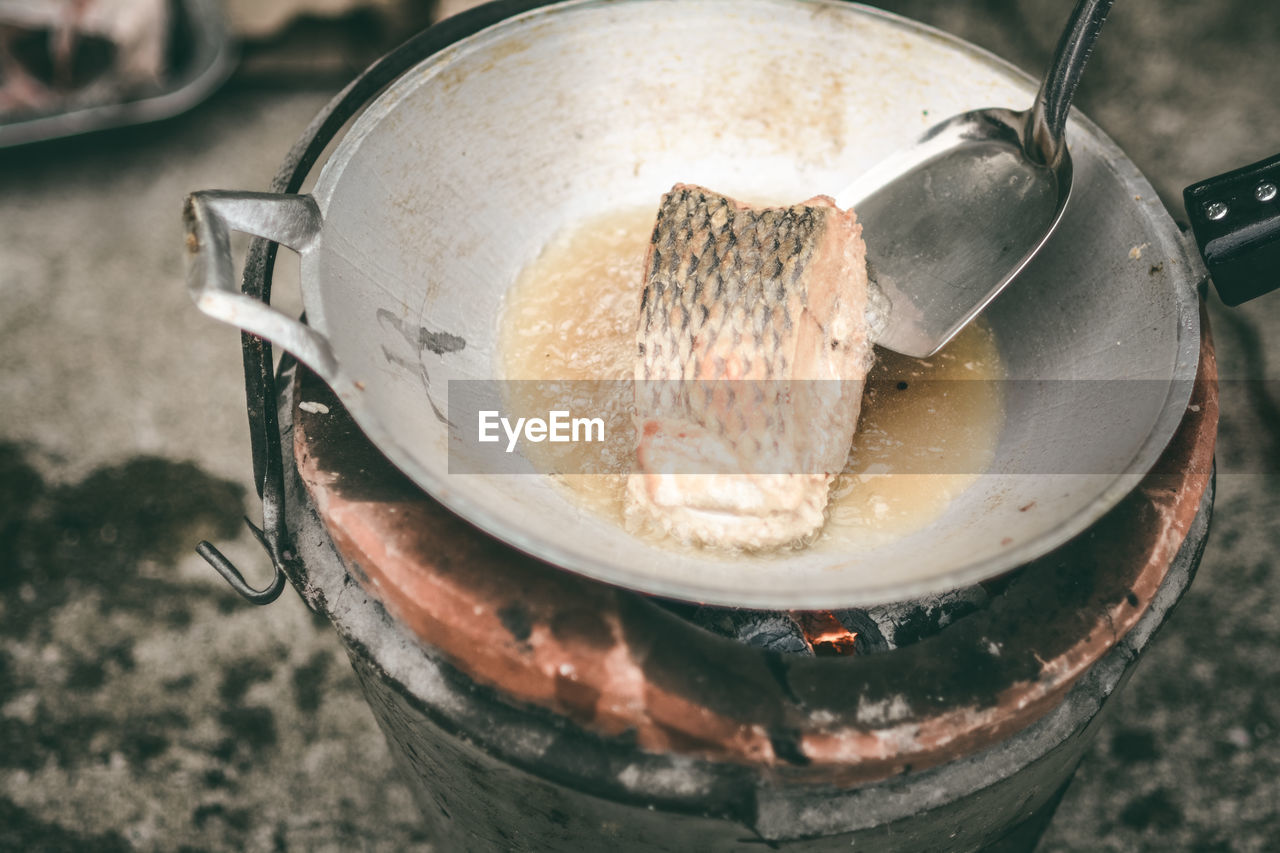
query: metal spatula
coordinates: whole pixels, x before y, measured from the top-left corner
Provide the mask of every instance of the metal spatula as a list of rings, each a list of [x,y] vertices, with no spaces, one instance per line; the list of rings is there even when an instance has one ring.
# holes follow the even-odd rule
[[[932,127],[915,145],[880,163],[835,198],[838,206],[854,208],[863,224],[872,277],[892,304],[886,326],[877,341],[880,346],[914,357],[931,356],[973,319],[1015,278],[1049,237],[1063,213],[1072,185],[1072,162],[1063,137],[1071,100],[1104,20],[1114,0],[1078,0],[1033,105],[1030,110],[984,109],[961,114]]]

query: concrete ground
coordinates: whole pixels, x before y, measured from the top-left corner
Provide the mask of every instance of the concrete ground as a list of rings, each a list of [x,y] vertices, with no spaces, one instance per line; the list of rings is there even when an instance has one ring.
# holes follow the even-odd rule
[[[0,153],[0,849],[428,850],[411,803],[331,629],[311,616],[292,591],[262,610],[242,603],[190,550],[197,538],[212,537],[243,567],[266,562],[238,528],[240,514],[259,512],[252,495],[237,334],[198,315],[182,288],[180,208],[186,191],[214,187],[264,189],[289,145],[336,87],[274,89],[241,79],[189,114],[163,124]],[[1210,306],[1224,378],[1254,380],[1224,385],[1217,512],[1199,577],[1117,703],[1041,844],[1044,851],[1274,850],[1280,795],[1280,582],[1273,545],[1280,532],[1280,405],[1275,393],[1280,357],[1267,331],[1280,328],[1280,294],[1234,310]],[[1231,0],[1210,3],[1119,2],[1082,87],[1079,104],[1126,149],[1179,218],[1184,185],[1280,151],[1280,5]],[[1064,0],[895,0],[882,5],[959,33],[1035,72],[1042,68],[1069,3]]]

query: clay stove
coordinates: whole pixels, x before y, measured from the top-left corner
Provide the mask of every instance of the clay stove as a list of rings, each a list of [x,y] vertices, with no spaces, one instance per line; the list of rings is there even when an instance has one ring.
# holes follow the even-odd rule
[[[406,771],[441,850],[897,850],[1016,850],[1034,847],[1113,695],[1190,582],[1206,537],[1212,502],[1212,457],[1217,419],[1216,366],[1206,333],[1191,406],[1155,471],[1101,522],[1064,547],[991,583],[931,600],[825,615],[729,611],[665,602],[559,571],[490,539],[443,509],[390,466],[368,443],[327,388],[304,370],[292,371],[280,401],[283,435],[293,437],[284,472],[288,530],[298,552],[285,562],[294,586],[339,632],[377,718]],[[300,412],[299,400],[324,403],[327,413]]]

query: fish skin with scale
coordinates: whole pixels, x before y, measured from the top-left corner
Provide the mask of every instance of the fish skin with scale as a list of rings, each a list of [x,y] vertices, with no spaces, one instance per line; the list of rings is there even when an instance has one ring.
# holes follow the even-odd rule
[[[698,186],[678,184],[662,198],[647,254],[637,328],[635,373],[637,442],[635,466],[628,480],[626,516],[631,529],[657,531],[685,542],[735,549],[757,550],[804,542],[822,528],[830,484],[845,464],[861,404],[863,382],[871,363],[873,325],[883,310],[869,284],[860,225],[852,211],[842,211],[823,195],[790,207],[753,207]]]

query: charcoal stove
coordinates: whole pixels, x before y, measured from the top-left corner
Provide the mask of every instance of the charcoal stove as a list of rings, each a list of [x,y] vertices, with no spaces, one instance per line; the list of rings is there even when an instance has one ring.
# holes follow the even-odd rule
[[[1034,847],[1112,698],[1193,578],[1207,535],[1213,497],[1212,460],[1217,418],[1216,367],[1207,335],[1191,404],[1172,444],[1139,488],[1086,534],[1040,560],[978,587],[880,608],[824,614],[753,612],[668,602],[563,572],[505,547],[444,510],[377,454],[328,389],[303,368],[287,367],[280,398],[281,432],[294,451],[283,456],[284,523],[293,546],[282,565],[307,604],[334,623],[374,712],[418,798],[432,838],[445,850],[733,850],[759,849],[1016,850]],[[834,623],[851,635],[848,649],[815,630]]]
[[[377,719],[419,800],[431,836],[442,850],[891,850],[1027,850],[1038,838],[1117,689],[1191,581],[1206,538],[1213,499],[1212,462],[1217,420],[1216,367],[1203,317],[1197,378],[1176,436],[1137,489],[1071,542],[991,581],[892,605],[825,613],[728,610],[665,600],[555,569],[485,535],[444,508],[384,459],[326,384],[286,356],[277,375],[269,343],[247,334],[244,341],[255,476],[264,505],[264,530],[257,531],[277,571],[269,587],[257,591],[207,542],[200,550],[243,595],[262,604],[275,599],[288,582],[337,629]],[[295,194],[329,143],[369,100],[422,57],[508,13],[500,3],[428,32],[368,70],[319,116],[289,156],[272,190]],[[267,303],[276,243],[258,240],[246,262],[245,294]]]

